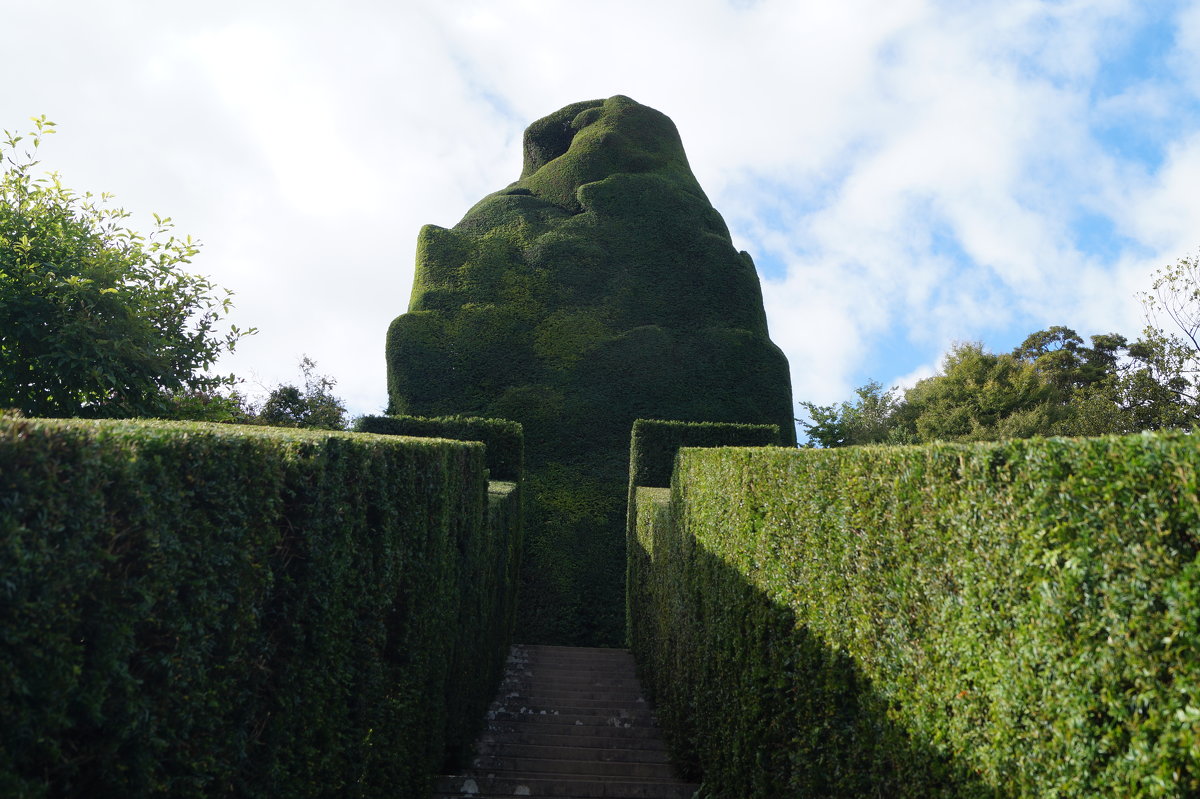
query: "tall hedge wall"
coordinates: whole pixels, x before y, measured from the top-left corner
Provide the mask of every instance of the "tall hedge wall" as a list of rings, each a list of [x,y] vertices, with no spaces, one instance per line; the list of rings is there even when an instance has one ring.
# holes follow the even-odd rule
[[[782,443],[779,427],[773,424],[738,424],[707,422],[691,422],[650,419],[639,419],[634,422],[630,438],[629,485],[669,487],[677,453],[683,447],[770,446],[778,446]]]
[[[691,170],[678,131],[668,116],[622,96],[571,104],[530,125],[525,133],[523,170],[516,182],[479,200],[452,229],[427,224],[418,235],[415,276],[408,312],[393,320],[386,339],[390,413],[435,416],[458,414],[514,420],[523,424],[528,482],[528,535],[518,628],[527,643],[619,645],[624,641],[624,521],[630,427],[643,417],[776,424],[795,443],[788,360],[769,338],[758,275],[749,254],[737,251],[721,215],[713,208]]]
[[[398,415],[394,416],[364,416],[356,419],[354,429],[359,432],[420,437],[436,437],[467,441],[479,441],[485,444],[485,457],[491,479],[503,481],[520,481],[523,465],[523,432],[520,424],[508,420],[458,416],[432,418]]]
[[[760,446],[780,445],[780,431],[777,425],[760,425],[639,419],[634,422],[630,439],[628,492],[627,497],[626,586],[626,644],[640,636],[635,628],[646,620],[632,611],[632,598],[642,589],[635,584],[646,576],[645,551],[638,544],[634,533],[637,514],[638,486],[669,487],[677,453],[683,447]]]
[[[498,485],[489,510],[482,445],[352,434],[170,423],[48,421],[3,418],[0,432],[0,796],[423,796],[445,756],[468,743],[497,680],[511,631],[513,584],[520,536],[515,487]]]
[[[682,451],[668,502],[662,489],[640,489],[635,543],[645,552],[633,611],[646,617],[633,644],[674,749],[714,797],[836,796],[941,797],[1192,797],[1200,790],[1200,435],[1160,435],[1080,440],[1034,440],[998,444],[828,450],[731,449]]]

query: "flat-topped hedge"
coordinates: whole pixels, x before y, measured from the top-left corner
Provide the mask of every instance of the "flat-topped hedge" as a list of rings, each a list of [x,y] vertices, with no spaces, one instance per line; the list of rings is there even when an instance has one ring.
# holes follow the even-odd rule
[[[1185,797],[1200,792],[1200,435],[1164,434],[1077,440],[1033,440],[992,444],[792,451],[775,448],[682,450],[668,502],[662,489],[640,488],[632,545],[642,551],[631,584],[633,612],[643,618],[632,644],[675,752],[712,797],[844,796],[933,797]]]
[[[0,796],[423,796],[445,757],[469,744],[496,683],[511,629],[520,529],[519,498],[513,487],[498,486],[490,505],[482,445],[343,433],[177,423],[56,421],[1,418],[0,440]]]
[[[646,614],[633,614],[633,596],[644,591],[644,586],[636,587],[635,582],[646,579],[646,570],[642,561],[646,557],[644,548],[638,546],[634,534],[638,508],[638,487],[669,487],[677,453],[683,447],[774,446],[781,444],[778,425],[638,419],[633,424],[630,438],[629,481],[627,498],[626,573],[626,634],[627,644],[641,635],[635,628],[648,622]]]
[[[683,447],[775,446],[782,444],[779,426],[772,424],[750,424],[644,419],[638,419],[633,424],[630,449],[630,486],[651,486],[666,487],[670,485],[676,454]]]
[[[357,419],[354,427],[356,431],[376,434],[447,438],[455,440],[484,442],[486,449],[485,456],[492,480],[519,481],[523,467],[523,431],[519,423],[506,420],[464,416],[428,417],[400,415],[384,416],[364,416]]]

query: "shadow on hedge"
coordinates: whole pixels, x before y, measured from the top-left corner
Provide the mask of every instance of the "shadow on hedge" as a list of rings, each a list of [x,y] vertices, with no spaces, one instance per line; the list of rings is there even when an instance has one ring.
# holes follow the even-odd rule
[[[683,776],[704,783],[704,799],[766,797],[971,797],[1001,799],[1005,796],[973,774],[949,752],[928,741],[914,740],[889,716],[889,703],[848,654],[798,626],[793,611],[773,601],[722,560],[695,546],[687,571],[667,607],[659,606],[653,630],[644,618],[635,631],[642,638],[633,642],[642,676]],[[649,552],[637,545],[631,554],[641,569],[649,565]]]

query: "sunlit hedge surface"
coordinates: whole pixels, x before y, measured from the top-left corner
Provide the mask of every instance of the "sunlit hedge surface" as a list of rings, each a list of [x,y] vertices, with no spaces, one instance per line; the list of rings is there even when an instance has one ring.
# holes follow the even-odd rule
[[[504,511],[517,497],[512,486],[499,486],[490,511],[482,445],[353,434],[173,423],[45,421],[4,418],[0,431],[0,796],[422,796],[444,757],[469,741],[495,684],[510,630],[519,515]]]
[[[1200,795],[1200,495],[1200,435],[1160,435],[1078,440],[1036,440],[995,444],[829,450],[731,449],[682,451],[668,500],[663,489],[640,489],[635,544],[643,552],[632,612],[645,616],[633,644],[675,750],[715,797],[844,796],[1116,797]]]
[[[634,422],[631,436],[630,457],[630,485],[668,487],[670,483],[676,455],[683,447],[776,446],[781,444],[780,430],[776,424],[747,424],[639,419]]]
[[[627,526],[631,532],[637,516],[637,486],[669,486],[677,453],[683,447],[760,446],[780,445],[780,432],[778,426],[771,424],[747,424],[638,419],[634,422],[630,442],[627,511]],[[635,628],[646,621],[644,615],[633,614],[631,596],[644,589],[635,587],[635,581],[646,579],[647,571],[643,562],[646,557],[645,549],[637,545],[637,538],[631,534],[627,536],[626,569],[627,612],[626,635],[630,641],[638,636]]]

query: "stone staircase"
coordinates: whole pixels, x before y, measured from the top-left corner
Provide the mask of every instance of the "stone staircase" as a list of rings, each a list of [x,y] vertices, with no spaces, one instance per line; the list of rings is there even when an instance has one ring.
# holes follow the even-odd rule
[[[529,796],[568,799],[603,797],[610,799],[691,799],[698,786],[677,780],[650,710],[642,696],[632,657],[626,650],[526,645],[513,646],[499,694],[488,713],[486,728],[478,741],[472,767],[464,774],[443,776],[436,779],[434,799]]]

